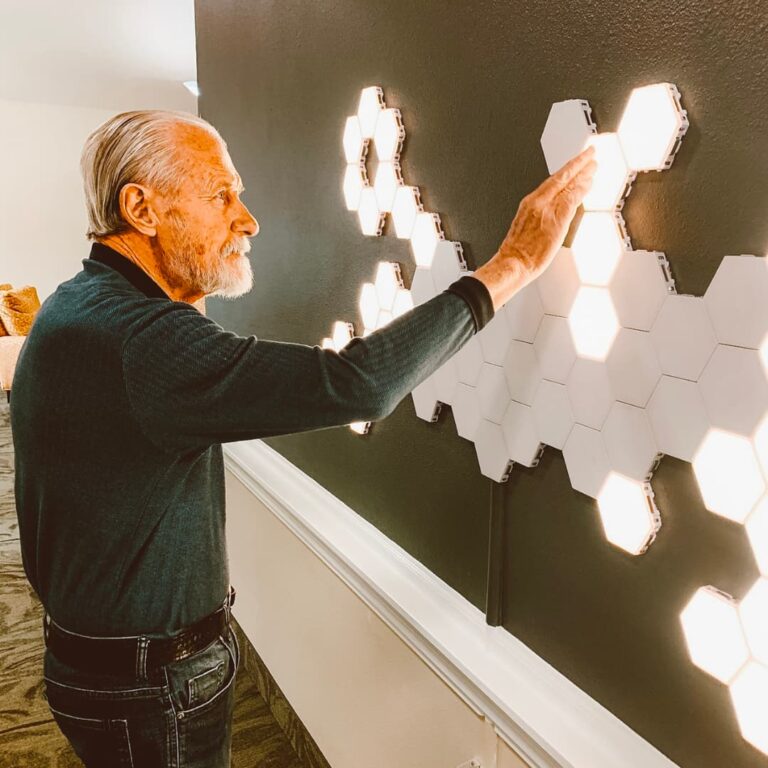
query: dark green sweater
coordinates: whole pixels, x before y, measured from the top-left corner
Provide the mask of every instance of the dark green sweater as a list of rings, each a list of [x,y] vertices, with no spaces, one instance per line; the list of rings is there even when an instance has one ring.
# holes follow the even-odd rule
[[[264,340],[232,333],[185,302],[173,301],[138,267],[105,245],[95,244],[81,271],[46,298],[23,346],[14,378],[10,409],[15,454],[16,494],[23,562],[27,577],[53,619],[65,628],[84,634],[169,636],[219,607],[230,584],[225,537],[225,500],[222,443],[383,419],[422,380],[456,352],[494,314],[489,293],[479,281],[467,275],[442,293],[365,338],[355,338],[339,353],[313,346]]]

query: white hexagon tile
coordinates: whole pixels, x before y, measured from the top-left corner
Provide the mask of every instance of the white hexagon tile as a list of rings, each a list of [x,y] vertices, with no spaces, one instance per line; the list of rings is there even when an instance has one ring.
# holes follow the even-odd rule
[[[411,393],[418,418],[435,422],[442,404],[451,405],[458,435],[474,442],[480,473],[504,483],[517,463],[534,467],[546,445],[561,450],[573,489],[593,497],[607,541],[629,555],[641,555],[663,531],[650,480],[663,454],[691,462],[705,507],[728,525],[743,525],[762,576],[740,602],[711,585],[699,588],[679,617],[693,663],[728,687],[744,739],[768,755],[768,324],[768,259],[749,255],[726,255],[703,297],[678,295],[663,252],[633,250],[620,211],[639,173],[669,169],[689,124],[676,87],[667,82],[632,89],[615,133],[598,133],[588,101],[573,99],[553,104],[541,135],[541,146],[551,174],[588,144],[595,145],[598,167],[571,248],[561,248],[545,273],[511,299],[463,349]],[[460,243],[446,240],[438,213],[424,211],[418,187],[405,185],[399,161],[405,133],[400,111],[386,107],[382,90],[376,86],[362,90],[357,114],[347,118],[343,133],[343,200],[366,236],[381,236],[385,216],[391,215],[396,236],[409,242],[414,275],[409,292],[403,288],[398,265],[383,261],[359,297],[363,334],[380,327],[412,305],[426,302],[467,271]],[[324,345],[339,349],[352,337],[352,325],[338,322]],[[377,161],[369,179],[366,161],[372,143]],[[352,425],[364,435],[369,425]]]

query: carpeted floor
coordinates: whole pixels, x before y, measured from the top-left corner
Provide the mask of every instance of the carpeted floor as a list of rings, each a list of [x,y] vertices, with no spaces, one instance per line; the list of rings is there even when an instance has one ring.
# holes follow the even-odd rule
[[[53,720],[43,695],[42,674],[43,643],[41,626],[42,608],[26,579],[22,567],[14,502],[14,474],[13,451],[9,420],[9,407],[0,389],[0,535],[0,768],[73,768],[83,765],[72,751]],[[241,665],[236,682],[236,704],[233,723],[233,768],[302,768],[302,764],[259,692],[258,687]]]

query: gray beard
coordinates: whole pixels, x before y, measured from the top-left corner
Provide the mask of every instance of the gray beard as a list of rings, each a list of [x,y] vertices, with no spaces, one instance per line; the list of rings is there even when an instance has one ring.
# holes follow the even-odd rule
[[[212,271],[205,268],[201,262],[194,244],[188,236],[184,227],[177,224],[174,228],[176,237],[172,252],[166,254],[163,266],[164,277],[169,284],[183,286],[203,293],[207,296],[218,296],[230,299],[238,298],[251,290],[253,283],[253,275],[250,261],[245,254],[250,250],[250,242],[245,238],[227,246],[219,255],[218,268]],[[235,260],[231,259],[230,254],[240,250],[240,254]]]

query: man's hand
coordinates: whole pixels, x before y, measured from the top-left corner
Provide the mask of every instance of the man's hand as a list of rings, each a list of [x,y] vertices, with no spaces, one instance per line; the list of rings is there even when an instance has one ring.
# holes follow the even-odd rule
[[[590,188],[597,164],[594,158],[594,148],[590,146],[542,183],[539,187],[522,199],[516,215],[504,240],[492,259],[474,272],[473,276],[485,283],[490,293],[496,311],[516,293],[546,270],[563,242],[574,215],[583,198]]]

